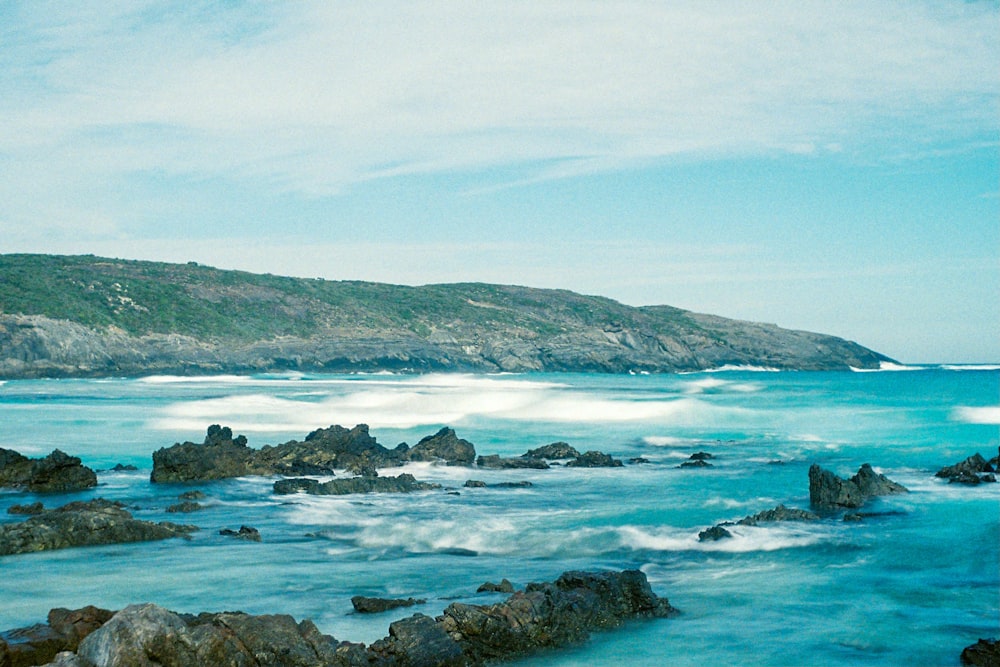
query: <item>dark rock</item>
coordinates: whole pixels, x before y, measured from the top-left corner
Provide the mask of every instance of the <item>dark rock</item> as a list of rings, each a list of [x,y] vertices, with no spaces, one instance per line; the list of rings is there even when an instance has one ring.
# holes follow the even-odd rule
[[[70,456],[57,449],[42,459],[29,459],[15,451],[0,448],[0,486],[36,492],[69,492],[91,488],[97,485],[96,473],[91,469],[83,465],[78,457]]]
[[[220,535],[234,537],[248,541],[261,542],[261,536],[259,530],[253,527],[242,525],[238,531],[235,531],[231,529],[221,529],[219,532]]]
[[[874,496],[890,495],[908,492],[906,488],[890,480],[884,475],[875,473],[868,463],[862,465],[857,474],[849,479],[843,479],[815,464],[809,468],[809,478],[810,500],[813,506],[831,508],[859,508]]]
[[[388,636],[373,643],[368,650],[369,660],[376,665],[394,665],[420,667],[462,667],[470,665],[460,646],[448,633],[440,622],[424,614],[416,614],[410,617],[393,622],[390,626]]]
[[[819,515],[805,510],[790,508],[786,508],[784,505],[780,504],[773,509],[764,511],[741,519],[737,524],[754,526],[762,522],[805,521],[815,521],[820,519]]]
[[[895,516],[905,516],[905,512],[899,511],[886,511],[882,512],[856,512],[844,514],[843,521],[848,522],[859,522],[871,518],[875,518]]]
[[[40,502],[34,502],[34,503],[22,505],[16,504],[8,508],[8,514],[17,515],[34,515],[41,514],[44,510],[44,505]]]
[[[633,457],[628,460],[628,464],[646,464],[651,463],[649,459],[642,457]]]
[[[445,427],[435,434],[424,438],[406,452],[405,459],[411,461],[444,461],[449,465],[472,465],[476,458],[475,448],[471,443],[463,439],[459,439],[453,429]]]
[[[194,501],[206,499],[207,495],[203,492],[199,490],[195,490],[182,493],[177,497],[181,500]]]
[[[110,471],[114,472],[137,471],[138,469],[135,465],[129,464],[123,464],[119,463],[110,469]]]
[[[489,455],[485,456],[479,456],[477,460],[477,466],[481,468],[494,469],[549,469],[550,465],[540,458],[525,458],[521,457],[511,458],[503,458],[498,455]]]
[[[526,458],[551,460],[572,459],[580,457],[580,452],[566,442],[557,442],[527,451],[522,457]]]
[[[55,659],[62,652],[75,651],[82,640],[98,628],[112,616],[113,612],[89,606],[76,610],[71,610],[59,608],[51,610],[48,615],[48,624],[38,624],[25,628],[21,628],[0,633],[0,665],[15,667],[23,665],[43,665]]]
[[[514,592],[514,588],[512,583],[504,577],[499,584],[491,582],[486,582],[477,588],[477,592],[496,592],[509,594]]]
[[[81,641],[99,628],[113,616],[115,612],[88,605],[80,609],[72,610],[61,608],[52,609],[48,615],[48,622],[55,632],[67,639],[67,651],[75,651]]]
[[[707,468],[714,467],[714,465],[704,460],[697,459],[695,460],[691,460],[685,461],[678,466],[680,468]]]
[[[379,613],[398,608],[413,606],[420,604],[425,604],[427,600],[414,598],[398,599],[392,599],[372,597],[367,597],[358,595],[351,598],[352,605],[357,613]]]
[[[134,519],[121,503],[97,499],[89,502],[76,502],[30,517],[22,523],[0,525],[0,555],[24,553],[81,546],[149,541],[185,536],[198,529],[193,526],[184,526],[167,522],[155,523]]]
[[[404,473],[394,477],[359,477],[344,479],[337,479],[322,483],[316,480],[299,478],[279,480],[274,483],[274,493],[279,494],[286,494],[302,492],[312,495],[342,495],[358,493],[406,493],[418,491],[440,489],[441,485],[417,481],[411,474]]]
[[[204,509],[204,506],[199,503],[190,501],[184,501],[167,507],[166,511],[169,513],[192,513]]]
[[[727,538],[733,538],[732,533],[725,528],[722,524],[720,524],[699,532],[699,541],[716,541]]]
[[[703,461],[715,458],[713,454],[705,452],[698,452],[690,455],[689,460],[696,461]]]
[[[486,482],[479,480],[473,480],[469,479],[464,483],[464,487],[469,488],[484,488],[487,486]]]
[[[623,465],[621,461],[607,454],[597,451],[589,451],[569,461],[565,464],[570,467],[622,467]]]
[[[963,461],[954,465],[944,467],[935,474],[936,477],[949,479],[949,483],[957,483],[969,485],[976,485],[986,482],[995,482],[996,478],[992,473],[996,472],[993,465],[977,452]]]
[[[521,480],[521,481],[503,482],[491,485],[494,488],[529,488],[535,486],[532,482],[525,480]]]
[[[1000,667],[1000,640],[986,639],[979,639],[976,644],[971,645],[962,650],[960,656],[960,660],[963,665],[974,667]]]

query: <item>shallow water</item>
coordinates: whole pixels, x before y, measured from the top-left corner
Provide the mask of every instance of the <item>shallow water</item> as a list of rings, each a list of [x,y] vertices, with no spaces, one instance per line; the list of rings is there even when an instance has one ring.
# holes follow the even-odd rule
[[[139,518],[193,523],[203,528],[190,539],[11,556],[0,559],[0,629],[42,622],[50,607],[94,604],[112,609],[147,600],[187,613],[233,609],[308,618],[336,638],[369,642],[384,636],[391,620],[417,611],[434,615],[452,601],[489,602],[503,597],[474,593],[479,584],[507,577],[518,586],[578,568],[642,568],[656,591],[684,612],[677,619],[630,623],[621,630],[597,634],[585,645],[532,658],[523,665],[957,665],[960,649],[981,637],[1000,636],[1000,484],[969,488],[945,484],[932,473],[979,451],[989,459],[1000,445],[1000,370],[995,366],[856,373],[800,373],[741,370],[668,376],[545,375],[270,375],[239,377],[10,381],[0,384],[0,446],[38,457],[58,447],[101,471],[120,463],[138,466],[137,472],[99,472],[99,489],[70,496],[0,492],[0,522],[21,520],[5,513],[10,505],[41,500],[48,506],[97,496],[128,501]],[[367,423],[382,445],[414,442],[448,424],[484,454],[516,455],[556,440],[650,462],[620,468],[495,471],[412,463],[405,471],[455,491],[340,497],[274,496],[271,478],[249,478],[188,485],[151,485],[151,452],[181,440],[201,441],[211,423],[227,424],[257,447],[298,439],[318,427]],[[699,543],[699,530],[782,504],[808,507],[808,466],[814,462],[846,476],[866,462],[912,490],[908,495],[877,499],[866,510],[892,512],[857,523],[829,520],[733,528],[733,540]],[[428,599],[426,605],[375,616],[354,615],[349,598],[355,594]],[[165,512],[181,492],[197,488],[207,493],[206,509],[186,516]],[[264,542],[248,543],[218,535],[219,528],[258,527]],[[469,478],[492,482],[529,480],[527,489],[462,489]],[[679,463],[698,450],[714,454],[712,469],[679,469]]]

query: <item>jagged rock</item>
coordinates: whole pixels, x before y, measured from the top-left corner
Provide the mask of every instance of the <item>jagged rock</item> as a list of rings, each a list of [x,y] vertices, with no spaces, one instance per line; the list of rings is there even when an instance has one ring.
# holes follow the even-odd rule
[[[404,454],[407,461],[434,461],[443,460],[449,465],[472,465],[476,458],[475,449],[471,442],[458,438],[453,429],[445,427],[432,436],[426,436]]]
[[[697,452],[690,455],[688,460],[697,461],[703,461],[715,458],[713,454],[706,452]]]
[[[597,451],[589,451],[569,461],[565,464],[570,467],[622,467],[623,465],[621,461],[607,454]]]
[[[580,452],[567,443],[560,441],[527,451],[522,457],[527,458],[551,460],[569,459],[573,459],[580,456]]]
[[[179,443],[169,448],[162,448],[152,454],[153,468],[151,475],[151,482],[179,482],[197,480],[208,480],[242,476],[257,473],[252,463],[254,452],[247,446],[245,436],[240,436],[233,441],[231,428],[211,425],[201,446],[191,442]]]
[[[115,613],[91,606],[76,610],[70,610],[61,608],[53,609],[48,613],[48,624],[40,624],[0,633],[0,665],[16,667],[22,665],[42,665],[56,658],[60,653],[75,651],[82,640],[109,619]]]
[[[28,518],[24,522],[0,526],[0,555],[18,554],[80,546],[151,541],[186,536],[198,529],[193,526],[179,525],[167,522],[155,523],[134,519],[121,503],[97,499],[89,502],[75,502]]]
[[[762,522],[799,521],[815,521],[820,519],[819,515],[805,510],[785,507],[782,503],[773,509],[764,511],[744,518],[737,522],[740,525],[747,525],[754,526]]]
[[[699,541],[717,541],[719,540],[733,537],[731,532],[726,529],[723,524],[719,524],[699,532]],[[724,524],[728,526],[733,524]]]
[[[299,478],[278,480],[274,484],[274,494],[288,494],[302,492],[312,495],[342,495],[358,493],[405,493],[417,491],[440,489],[441,485],[417,481],[411,474],[404,473],[394,477],[359,477],[344,479],[337,479],[322,483],[316,480]]]
[[[944,467],[935,474],[936,477],[949,479],[949,483],[959,483],[969,485],[975,485],[985,482],[996,482],[996,478],[992,473],[996,472],[993,466],[981,454],[977,453],[959,463]]]
[[[976,644],[971,645],[967,647],[961,652],[960,657],[961,664],[972,667],[1000,667],[1000,641],[991,639],[979,639]]]
[[[495,455],[479,456],[476,463],[478,467],[490,469],[549,469],[550,465],[540,458],[526,458],[520,457],[510,458],[506,458]]]
[[[413,606],[426,603],[425,599],[417,599],[412,597],[404,599],[392,599],[373,597],[367,597],[358,595],[351,598],[352,605],[356,612],[365,614],[378,613],[398,608]]]
[[[617,627],[628,619],[669,617],[677,612],[666,599],[655,596],[643,572],[632,570],[620,572],[566,572],[553,583],[532,584],[499,603],[485,606],[453,603],[436,619],[419,613],[390,624],[388,635],[369,646],[339,641],[321,633],[311,621],[297,622],[288,615],[251,615],[235,612],[180,615],[153,604],[134,604],[114,614],[105,611],[50,613],[49,624],[4,633],[3,637],[35,635],[46,652],[41,661],[58,656],[56,664],[65,667],[201,667],[206,665],[258,667],[383,667],[478,666],[584,640],[590,630]],[[7,665],[18,648],[0,640],[0,664]],[[42,664],[36,659],[12,664]]]
[[[30,459],[13,450],[0,448],[0,486],[36,492],[68,492],[91,488],[97,485],[96,473],[91,469],[83,465],[78,457],[70,456],[57,449],[42,459]]]
[[[840,508],[856,508],[861,506],[874,496],[891,495],[909,492],[906,488],[890,480],[884,475],[875,473],[869,464],[864,463],[856,475],[845,480],[813,463],[809,470],[809,479],[810,501],[815,507]]]
[[[513,584],[507,579],[503,578],[499,584],[491,582],[486,582],[477,588],[477,592],[496,592],[509,594],[514,592]]]
[[[40,502],[34,502],[34,503],[22,505],[18,504],[13,505],[7,509],[8,514],[17,515],[34,515],[41,514],[44,510],[44,505]]]
[[[230,529],[221,529],[219,532],[220,535],[234,537],[248,541],[261,542],[261,536],[258,529],[244,525],[237,531]]]
[[[118,463],[109,470],[115,472],[136,471],[138,470],[137,466],[130,464],[124,464]]]
[[[207,495],[203,492],[199,490],[194,490],[182,493],[177,497],[181,500],[190,501],[194,501],[206,499]]]
[[[714,467],[714,465],[704,460],[700,459],[690,460],[682,462],[678,467],[681,468],[707,468]]]

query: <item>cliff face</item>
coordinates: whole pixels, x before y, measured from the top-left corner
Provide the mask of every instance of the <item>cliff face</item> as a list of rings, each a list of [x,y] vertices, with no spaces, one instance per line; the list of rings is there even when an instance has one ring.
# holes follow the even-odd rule
[[[276,371],[280,370],[327,371],[532,371],[667,372],[705,369],[730,364],[806,370],[877,367],[886,357],[854,343],[830,336],[688,312],[666,306],[633,308],[608,299],[564,291],[480,284],[431,285],[420,287],[288,278],[218,270],[202,266],[41,255],[0,255],[0,378]]]

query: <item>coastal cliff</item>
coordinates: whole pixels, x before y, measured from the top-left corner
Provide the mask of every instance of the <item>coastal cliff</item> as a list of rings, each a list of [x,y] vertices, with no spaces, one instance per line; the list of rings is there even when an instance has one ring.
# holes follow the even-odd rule
[[[478,372],[575,371],[619,373],[697,371],[731,364],[805,370],[876,368],[888,358],[857,344],[836,337],[691,312],[667,306],[631,307],[609,299],[565,291],[474,283],[412,286],[283,277],[221,270],[196,264],[173,264],[79,256],[27,255],[0,255],[0,378],[75,377],[169,373],[191,374],[284,371],[455,371]]]

